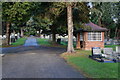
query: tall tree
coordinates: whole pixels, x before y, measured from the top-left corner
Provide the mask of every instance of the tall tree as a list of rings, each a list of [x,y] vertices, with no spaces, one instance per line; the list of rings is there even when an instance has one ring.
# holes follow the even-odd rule
[[[73,21],[72,17],[73,19],[72,14],[73,16],[72,11],[72,3],[68,3],[70,4],[67,4],[67,20],[68,24],[67,22],[68,26],[68,45],[67,52],[69,53],[73,53],[74,52],[73,43]]]
[[[116,14],[119,10],[114,9],[117,7],[113,4],[116,4],[116,1],[115,3],[113,2],[95,2],[91,4],[93,4],[92,10],[91,8],[91,11],[93,14],[91,14],[91,20],[99,25],[103,27],[105,27],[109,30],[106,36],[106,38],[109,38],[107,39],[112,38],[113,38],[115,34],[114,34],[116,26],[117,28],[115,21],[116,18],[117,20],[117,17],[115,17]],[[97,14],[94,14],[95,12]]]
[[[11,23],[19,23],[28,19],[31,14],[31,12],[29,11],[31,11],[33,7],[32,8],[32,3],[26,2],[3,2],[2,6],[3,10],[2,16],[3,14],[3,19],[2,20],[6,22],[7,22],[6,27],[6,38],[7,36],[6,40],[7,38],[6,42],[7,40],[7,45],[9,45],[10,37],[10,27]]]
[[[52,24],[50,26],[51,31],[53,35],[53,39],[55,42],[55,34],[60,32],[56,30],[64,29],[64,31],[59,31],[61,32],[65,32],[65,28],[67,27],[64,28],[60,26],[68,26],[68,48],[67,52],[69,53],[73,53],[74,52],[73,43],[73,21],[74,19],[74,23],[78,23],[79,25],[80,21],[82,23],[87,22],[89,21],[88,16],[89,11],[86,6],[86,3],[74,3],[72,2],[68,3],[60,2],[62,3],[55,2],[53,3],[40,3],[42,4],[40,5],[45,7],[41,9],[44,10],[44,14],[42,11],[41,10],[39,14],[43,13],[42,14],[44,15],[41,16],[46,16],[48,19],[52,21]],[[74,12],[74,16],[73,14]],[[78,14],[75,14],[76,13]]]

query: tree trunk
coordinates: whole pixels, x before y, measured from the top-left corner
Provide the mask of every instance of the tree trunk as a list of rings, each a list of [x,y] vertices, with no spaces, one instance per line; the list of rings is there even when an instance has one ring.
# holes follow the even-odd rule
[[[76,43],[76,49],[80,49],[81,48],[80,45],[80,33],[77,34]]]
[[[6,44],[9,45],[10,41],[10,24],[11,23],[7,22],[6,27]]]
[[[116,39],[117,38],[117,34],[118,28],[116,26],[114,38]]]
[[[21,27],[21,37],[25,36],[24,35],[23,29]]]
[[[41,29],[39,29],[39,36],[41,39]]]
[[[52,36],[52,41],[55,42],[56,42],[56,35],[53,31]]]
[[[72,13],[72,9],[71,5],[68,5],[67,8],[67,15],[68,29],[68,44],[67,53],[73,53],[74,52],[73,43],[73,26]]]
[[[102,26],[101,21],[101,17],[99,17],[98,20],[98,25],[101,26]]]
[[[110,38],[110,36],[111,28],[110,30],[109,28],[107,39],[108,42]]]
[[[120,37],[120,29],[118,29],[117,36],[116,35],[117,39],[118,41],[120,39],[119,35]]]

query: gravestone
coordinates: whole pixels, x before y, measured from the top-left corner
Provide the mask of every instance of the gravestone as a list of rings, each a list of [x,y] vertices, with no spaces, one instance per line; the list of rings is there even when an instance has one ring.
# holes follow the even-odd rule
[[[119,53],[120,53],[120,46],[116,46],[116,52]]]
[[[57,41],[58,44],[62,43],[61,42],[61,38],[58,38]]]
[[[120,42],[117,40],[113,40],[113,45],[120,45]]]
[[[108,59],[112,60],[113,58],[114,60],[113,52],[113,48],[104,48],[103,51],[104,55],[107,55],[105,57]]]
[[[113,50],[113,48],[104,48],[103,51],[104,54],[112,54]]]
[[[16,33],[15,35],[15,40],[17,40],[18,39],[18,35]]]
[[[101,51],[100,47],[92,47],[92,55],[101,55]]]
[[[12,32],[10,36],[11,40],[11,43],[15,42],[15,34],[13,33]]]
[[[113,43],[110,41],[108,41],[104,44],[107,45],[111,45]]]
[[[100,47],[92,47],[92,56],[90,55],[88,56],[94,60],[99,61],[97,62],[102,62],[102,55]]]
[[[19,40],[20,36],[20,33],[17,33],[17,37]]]

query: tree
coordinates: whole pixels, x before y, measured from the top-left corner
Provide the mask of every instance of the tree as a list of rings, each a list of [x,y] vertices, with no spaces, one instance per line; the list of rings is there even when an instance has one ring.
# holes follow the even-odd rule
[[[41,9],[39,9],[43,11],[39,11],[39,14],[38,15],[42,16],[42,18],[44,17],[43,16],[47,18],[48,20],[52,21],[51,25],[49,27],[53,35],[53,40],[54,42],[56,37],[55,36],[56,33],[60,33],[60,34],[65,33],[67,31],[66,26],[68,26],[68,37],[69,35],[68,42],[68,48],[67,52],[70,53],[74,52],[73,43],[73,19],[75,24],[76,24],[87,22],[89,21],[88,15],[89,11],[87,7],[86,8],[86,3],[72,3],[74,2],[68,3],[61,2],[57,3],[59,2],[56,2],[52,3],[41,3]],[[39,19],[40,22],[40,24],[42,19],[40,18],[39,17],[40,21]],[[75,14],[73,15],[74,12],[78,14],[77,15]],[[64,29],[64,31],[61,30],[60,29]],[[61,31],[57,31],[59,30]],[[59,32],[63,32],[61,33]],[[63,26],[65,27],[62,27]]]
[[[69,53],[73,53],[74,52],[73,43],[73,25],[72,12],[72,4],[71,3],[67,5],[67,14],[68,28],[68,45],[67,52]]]
[[[0,2],[0,26],[1,26],[0,28],[1,32],[0,30],[0,35],[2,35],[2,2]]]
[[[11,23],[21,23],[27,20],[28,20],[29,16],[30,18],[31,12],[29,11],[32,11],[33,6],[32,8],[32,3],[26,2],[3,2],[2,6],[3,10],[3,14],[1,15],[3,15],[3,19],[1,19],[7,23],[6,26],[6,35],[7,39],[6,42],[7,40],[7,45],[9,45],[10,37],[10,27]]]
[[[67,20],[68,24],[67,22],[68,26],[68,47],[67,52],[69,53],[73,53],[74,52],[73,43],[73,23],[74,21],[74,25],[82,23],[89,22],[89,18],[88,17],[89,11],[87,5],[86,7],[86,3],[68,3],[67,6]],[[73,13],[77,13],[75,14],[73,16]]]
[[[119,33],[118,30],[118,25],[116,24],[120,21],[118,20],[119,18],[119,13],[120,13],[119,9],[120,5],[119,2],[96,2],[92,3],[93,5],[93,7],[91,9],[91,14],[92,12],[91,17],[91,21],[93,21],[93,22],[98,24],[99,25],[103,27],[105,27],[109,30],[106,36],[108,39],[111,38],[115,37]]]

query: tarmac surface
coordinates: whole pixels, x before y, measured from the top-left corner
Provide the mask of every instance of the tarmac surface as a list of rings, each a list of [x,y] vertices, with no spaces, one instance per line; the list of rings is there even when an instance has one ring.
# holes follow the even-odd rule
[[[67,50],[63,48],[51,47],[39,46],[37,43],[35,38],[28,38],[28,39],[25,44],[25,45],[19,47],[15,47],[10,49],[5,49],[4,48],[3,53],[7,54],[2,58],[2,77],[5,78],[85,78],[82,74],[68,64],[66,62],[63,58],[59,57],[61,56],[59,55]]]

